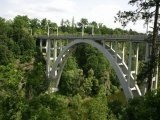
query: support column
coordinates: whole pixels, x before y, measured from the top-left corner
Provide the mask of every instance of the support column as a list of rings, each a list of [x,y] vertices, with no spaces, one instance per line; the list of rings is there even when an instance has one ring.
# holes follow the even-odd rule
[[[157,72],[155,78],[156,76],[155,81],[156,79],[155,84],[155,89],[159,88],[158,87],[158,71],[159,73],[158,64],[157,67]]]
[[[112,42],[110,42],[110,48],[113,50]]]
[[[156,68],[157,66],[155,76],[155,81],[153,81],[154,85],[153,83],[154,87],[153,85],[154,88],[152,89],[157,89],[158,85],[158,75],[159,71],[158,73],[159,68],[158,70],[159,62],[157,60],[157,64]],[[158,54],[159,56],[159,47],[157,47]]]
[[[54,63],[56,61],[57,57],[57,40],[55,40],[53,41],[54,45],[54,57],[53,55]],[[54,74],[54,76],[57,76],[57,69]]]
[[[60,40],[60,54],[63,49],[62,40]],[[60,61],[62,62],[62,57]]]
[[[103,47],[105,48],[105,40],[102,40]]]
[[[57,57],[57,40],[54,40],[54,61],[56,61]]]
[[[40,50],[42,54],[42,46],[43,48],[42,43],[42,39],[40,39]]]
[[[122,61],[123,65],[125,63],[124,59],[125,61],[125,43],[123,41],[122,48]]]
[[[145,62],[148,62],[149,58],[149,45],[150,44],[146,43],[146,47],[145,56]]]
[[[128,77],[127,75],[128,80],[127,78],[128,85],[130,88],[130,83],[131,71],[132,57],[132,42],[128,43],[130,44],[129,47],[129,53],[128,66]]]
[[[84,24],[82,24],[82,39],[84,35]]]
[[[46,54],[47,54],[48,42],[48,38],[46,41],[46,45],[45,50],[46,48]]]
[[[117,54],[118,50],[117,52],[118,47],[118,43],[119,42],[115,41],[115,60],[117,63]]]
[[[60,40],[60,53],[63,49],[62,46],[63,48],[62,44],[62,40]]]
[[[51,44],[50,39],[47,39],[47,41],[46,48],[47,46],[46,50],[47,58],[46,56],[47,60],[47,69],[46,67],[47,72],[45,73],[47,73],[47,77],[49,77],[50,69],[50,62],[51,50],[50,52],[51,48]]]
[[[139,56],[139,44],[137,44],[136,53],[136,63],[135,70],[135,74],[138,75],[138,71],[139,63],[138,64],[139,60],[138,62]]]

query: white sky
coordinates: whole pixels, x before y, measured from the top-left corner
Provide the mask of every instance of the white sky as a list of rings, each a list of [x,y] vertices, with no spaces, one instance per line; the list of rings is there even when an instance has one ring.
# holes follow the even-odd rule
[[[114,23],[114,17],[119,10],[127,10],[132,9],[132,6],[128,5],[128,0],[0,0],[0,17],[6,18],[7,19],[11,19],[15,17],[17,15],[26,15],[30,18],[36,18],[40,19],[45,18],[49,19],[54,22],[60,24],[61,19],[69,19],[71,22],[73,15],[75,19],[75,22],[77,22],[82,18],[86,18],[90,21],[88,22],[95,21],[99,23],[104,23],[107,27],[112,28],[116,28],[120,27],[122,28],[120,24],[118,23]],[[135,25],[131,24],[130,23],[126,29],[130,29],[135,30],[139,32],[145,32],[146,28],[144,27],[143,22],[140,22]]]

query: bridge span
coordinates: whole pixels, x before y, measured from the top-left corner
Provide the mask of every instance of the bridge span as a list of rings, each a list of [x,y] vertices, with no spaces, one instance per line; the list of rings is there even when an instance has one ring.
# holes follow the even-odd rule
[[[46,59],[47,67],[46,75],[51,81],[50,86],[50,90],[48,90],[52,92],[58,90],[58,87],[62,72],[68,57],[74,50],[77,45],[84,44],[89,44],[91,45],[100,51],[109,62],[114,70],[115,70],[117,76],[122,87],[125,95],[127,99],[132,98],[136,96],[140,96],[144,95],[147,91],[147,80],[142,84],[138,84],[137,81],[137,76],[139,72],[139,64],[143,62],[147,62],[150,60],[151,52],[151,39],[147,38],[149,37],[145,35],[116,35],[94,36],[82,36],[68,35],[52,36],[48,36],[50,37],[43,35],[45,36],[41,36],[37,37],[41,52],[42,52]],[[152,80],[152,89],[157,89],[158,79],[158,65],[157,67],[157,72],[154,76]],[[160,41],[157,42],[158,46],[159,46]]]

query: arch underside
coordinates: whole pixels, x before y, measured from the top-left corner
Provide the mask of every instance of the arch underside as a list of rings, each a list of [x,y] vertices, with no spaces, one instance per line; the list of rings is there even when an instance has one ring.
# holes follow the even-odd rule
[[[102,53],[103,53],[104,57],[108,60],[112,67],[115,71],[118,78],[121,86],[122,86],[124,93],[127,99],[132,98],[137,95],[140,96],[141,94],[141,92],[132,75],[129,83],[127,82],[127,78],[126,74],[128,73],[128,69],[126,65],[127,64],[122,63],[122,59],[118,54],[116,61],[115,58],[114,51],[108,46],[104,46],[92,40],[88,39],[77,39],[66,45],[62,51],[61,51],[53,65],[51,70],[50,73],[50,79],[52,80],[51,85],[52,88],[57,89],[58,87],[58,86],[62,72],[68,57],[71,52],[72,51],[73,51],[75,46],[82,43],[89,44],[96,48]],[[121,63],[123,64],[118,64]]]

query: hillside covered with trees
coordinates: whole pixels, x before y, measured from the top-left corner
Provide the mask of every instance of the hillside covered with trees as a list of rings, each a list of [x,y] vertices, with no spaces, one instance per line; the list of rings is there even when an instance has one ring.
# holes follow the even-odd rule
[[[72,21],[62,19],[60,26],[50,20],[44,19],[40,20],[36,19],[31,19],[26,16],[21,16],[17,15],[13,20],[6,20],[0,17],[0,120],[159,120],[160,91],[155,92],[157,93],[152,92],[143,97],[136,98],[128,102],[124,98],[122,90],[114,71],[108,62],[98,50],[89,45],[79,45],[69,58],[62,74],[59,87],[59,92],[48,94],[46,92],[49,86],[49,81],[46,77],[46,63],[37,45],[36,47],[36,37],[39,35],[47,35],[47,25],[52,26],[51,34],[56,34],[56,30],[58,26],[59,34],[73,34],[80,35],[82,30],[82,25],[86,25],[85,34],[92,34],[90,25],[94,26],[94,34],[107,35],[105,34],[114,35],[112,34],[121,35],[134,35],[139,33],[131,30],[127,31],[118,28],[114,29],[109,28],[101,23],[97,23],[96,21],[89,22],[87,19],[83,18],[77,23],[74,22],[74,18]]]

